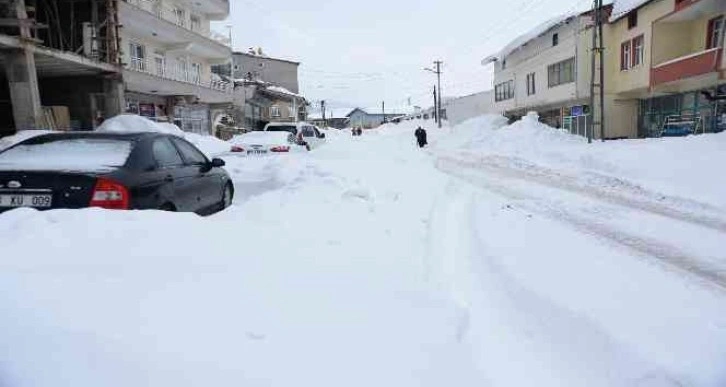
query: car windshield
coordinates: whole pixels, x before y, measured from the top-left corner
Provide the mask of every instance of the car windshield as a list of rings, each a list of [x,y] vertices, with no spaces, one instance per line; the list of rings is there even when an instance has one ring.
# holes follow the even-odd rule
[[[80,138],[70,139],[63,139],[44,141],[37,141],[33,139],[4,151],[0,153],[0,170],[50,170],[54,171],[63,170],[97,172],[113,170],[125,164],[132,149],[132,141],[116,139]]]
[[[297,127],[292,125],[278,126],[280,125],[270,125],[266,130],[266,131],[271,132],[288,132],[294,134],[298,133],[297,132]]]

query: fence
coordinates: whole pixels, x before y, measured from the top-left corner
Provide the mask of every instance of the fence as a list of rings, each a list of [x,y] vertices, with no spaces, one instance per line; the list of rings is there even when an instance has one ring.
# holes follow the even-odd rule
[[[579,116],[567,116],[563,117],[563,129],[568,130],[572,134],[579,135],[587,138],[588,129],[591,124],[591,120],[590,115],[581,115]]]

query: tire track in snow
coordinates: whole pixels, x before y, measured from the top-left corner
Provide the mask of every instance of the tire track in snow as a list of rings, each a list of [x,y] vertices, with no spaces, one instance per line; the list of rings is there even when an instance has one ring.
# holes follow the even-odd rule
[[[525,193],[523,190],[495,182],[481,172],[490,172],[488,168],[481,169],[464,165],[458,161],[442,158],[436,161],[436,168],[443,172],[500,195],[518,201],[518,205],[522,208],[533,213],[538,213],[553,219],[570,224],[582,232],[599,237],[616,244],[623,246],[644,256],[649,257],[666,268],[675,269],[703,282],[716,287],[722,291],[726,291],[726,271],[688,253],[677,247],[659,240],[632,234],[625,231],[577,214],[553,201]],[[646,212],[651,212],[646,209],[625,205],[627,207]],[[604,200],[610,204],[620,205],[614,203]]]
[[[600,184],[595,185],[579,176],[567,175],[562,172],[529,163],[524,160],[502,156],[477,156],[471,155],[468,159],[447,155],[441,157],[437,160],[456,164],[464,168],[474,169],[508,178],[513,178],[579,194],[607,203],[631,208],[712,229],[726,234],[726,212],[720,208],[693,200],[669,196],[649,191],[623,180],[590,172],[586,177]],[[617,191],[604,188],[602,184],[608,184],[616,187]]]

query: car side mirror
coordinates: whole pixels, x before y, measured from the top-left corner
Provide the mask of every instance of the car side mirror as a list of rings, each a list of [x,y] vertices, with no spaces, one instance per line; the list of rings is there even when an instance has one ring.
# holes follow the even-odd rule
[[[217,158],[213,158],[211,162],[211,166],[214,168],[218,168],[223,167],[227,164],[226,163],[223,159]]]

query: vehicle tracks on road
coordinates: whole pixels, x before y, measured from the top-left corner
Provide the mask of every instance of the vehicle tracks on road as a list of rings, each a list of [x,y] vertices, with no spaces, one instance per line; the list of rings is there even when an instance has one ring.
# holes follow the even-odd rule
[[[670,207],[662,203],[653,203],[646,198],[650,194],[643,190],[640,197],[630,197],[623,193],[618,193],[598,187],[589,187],[575,178],[560,174],[545,174],[543,169],[533,172],[497,165],[498,159],[463,160],[450,157],[439,157],[436,162],[436,168],[447,174],[504,197],[517,201],[518,208],[569,224],[582,232],[592,235],[627,248],[658,263],[665,268],[682,272],[722,291],[726,291],[726,271],[723,266],[713,264],[707,260],[693,255],[683,249],[658,239],[641,235],[621,229],[604,220],[599,220],[547,198],[533,195],[525,189],[497,180],[502,178],[542,186],[548,189],[555,189],[578,195],[614,207],[622,207],[709,229],[724,235],[724,242],[726,246],[726,222],[722,219],[695,210],[712,210],[717,214],[722,210],[703,204],[675,198],[666,198],[661,201],[672,203],[683,203],[688,210]],[[552,180],[546,177],[553,176]]]

